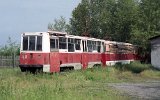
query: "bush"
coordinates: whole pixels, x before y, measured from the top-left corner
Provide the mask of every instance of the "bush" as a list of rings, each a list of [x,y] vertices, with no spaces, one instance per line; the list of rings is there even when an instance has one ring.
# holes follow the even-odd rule
[[[127,71],[125,70],[130,71],[133,73],[140,73],[145,70],[149,69],[151,66],[150,64],[141,64],[140,62],[137,61],[133,62],[129,63],[131,64],[123,64],[125,65],[118,63],[115,65],[116,69],[117,69],[121,71]]]
[[[124,68],[125,65],[120,62],[119,62],[115,64],[114,67],[119,70],[122,71],[126,70],[124,69],[125,67]]]

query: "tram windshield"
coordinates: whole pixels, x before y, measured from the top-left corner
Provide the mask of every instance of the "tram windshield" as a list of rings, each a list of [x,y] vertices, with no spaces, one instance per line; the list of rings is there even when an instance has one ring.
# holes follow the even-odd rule
[[[21,48],[25,51],[41,51],[42,49],[42,36],[23,36],[23,42],[22,47],[24,48]]]

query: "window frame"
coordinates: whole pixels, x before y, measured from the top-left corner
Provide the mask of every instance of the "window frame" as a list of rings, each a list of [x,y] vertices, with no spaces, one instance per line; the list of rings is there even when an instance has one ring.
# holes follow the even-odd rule
[[[53,37],[50,37],[50,52],[56,52],[59,51],[59,38],[54,36]],[[51,39],[54,39],[55,42],[55,48],[51,48]],[[56,40],[58,40],[58,43],[57,42]],[[58,45],[57,44],[58,44]],[[57,47],[57,48],[56,47]]]
[[[36,36],[36,51],[42,51],[42,44],[43,44],[42,40],[42,36]],[[38,42],[38,37],[41,37],[41,50],[37,50],[38,46],[37,48],[38,44],[37,45]]]
[[[82,49],[81,44],[82,40],[80,39],[75,38],[75,52],[80,52]],[[79,47],[79,49],[76,48],[77,44]]]
[[[102,42],[100,41],[96,41],[97,51],[99,53],[103,52],[102,51],[101,48],[102,50],[102,45],[101,47]]]
[[[67,46],[68,52],[75,52],[75,38],[68,37],[67,41],[68,39],[67,43]],[[69,45],[73,45],[72,49],[74,50],[72,51],[70,51]]]
[[[28,36],[23,36],[22,43],[22,50],[24,51],[28,51],[29,47],[29,40],[28,42],[29,38]],[[27,39],[27,49],[24,50],[24,37],[28,38]]]
[[[35,51],[35,52],[38,51],[42,51],[43,47],[43,39],[42,35],[26,35],[22,36],[22,51]],[[33,36],[35,38],[34,43],[34,50],[30,50],[30,37]],[[37,37],[41,37],[41,50],[37,50]],[[24,49],[24,37],[27,37],[28,41],[27,45],[27,49],[25,50]]]
[[[92,52],[93,51],[92,40],[87,40],[87,52]]]
[[[82,45],[82,49],[83,47],[82,52],[88,52],[87,41],[88,40],[83,40],[81,41]]]
[[[68,52],[68,38],[63,36],[58,37],[61,38],[62,37],[66,39],[66,49],[60,49],[60,38],[59,41],[59,51],[62,52]]]

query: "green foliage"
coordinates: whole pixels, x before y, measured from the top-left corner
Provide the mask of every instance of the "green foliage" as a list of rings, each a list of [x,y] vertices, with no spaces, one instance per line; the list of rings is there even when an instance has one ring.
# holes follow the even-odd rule
[[[153,37],[160,34],[160,9],[159,4],[160,6],[160,0],[82,0],[80,4],[74,9],[72,13],[72,17],[70,21],[71,25],[71,30],[72,34],[79,35],[83,35],[83,33],[87,33],[90,35],[88,36],[99,38],[112,40],[124,42],[130,42],[142,48],[141,52],[139,52],[143,55],[150,52],[150,43],[149,38]]]
[[[72,34],[78,35],[82,35],[82,33],[87,32],[88,32],[88,30],[90,23],[90,16],[89,11],[90,13],[89,9],[90,11],[89,5],[89,1],[87,0],[82,0],[82,3],[81,3],[73,10],[72,15],[73,16],[70,21],[71,24]]]
[[[157,31],[160,31],[160,9],[159,4],[160,6],[160,1],[158,0],[141,0],[140,4],[139,5],[139,12],[138,16],[139,14],[139,18],[138,25],[139,23],[138,27],[140,31],[141,30],[144,32],[151,33],[147,35],[155,35],[153,34]]]
[[[115,31],[112,36],[113,39],[117,41],[128,42],[131,36],[132,28],[135,25],[136,21],[137,17],[136,19],[137,15],[136,17],[137,11],[136,13],[137,8],[136,3],[135,4],[134,0],[118,0],[116,8],[115,17],[114,15],[115,20],[114,21],[115,25],[114,28],[115,26]]]
[[[82,0],[82,1],[75,9],[72,14],[71,24],[74,30],[73,29],[73,34],[76,33],[77,33],[80,35],[82,35],[82,33],[86,32],[90,33],[90,36],[95,37],[103,38],[110,37],[114,40],[121,41],[125,41],[129,40],[132,27],[135,23],[136,13],[136,3],[132,0],[96,0],[90,1],[86,0]],[[123,39],[122,37],[123,35]]]
[[[141,55],[143,55],[147,53],[148,55],[150,51],[150,43],[149,38],[153,37],[157,35],[160,35],[160,9],[159,4],[160,6],[160,1],[158,0],[141,0],[141,2],[139,2],[137,13],[137,19],[138,17],[136,24],[132,29],[131,37],[130,42],[138,45],[142,48],[141,53]]]
[[[59,19],[55,19],[53,23],[49,23],[48,26],[48,30],[57,31],[66,32],[70,33],[70,25],[66,23],[66,21],[64,17],[62,15]]]
[[[141,63],[137,61],[138,62],[131,62],[131,64],[125,64],[117,63],[115,66],[115,68],[121,71],[131,71],[133,73],[140,73],[144,71],[145,70],[149,69],[151,66],[150,64],[141,64]]]
[[[14,54],[17,55],[19,55],[20,52],[20,48],[19,44],[18,44],[14,41],[12,41],[11,37],[9,37],[6,45],[2,47],[0,47],[0,55],[5,56],[10,56]]]

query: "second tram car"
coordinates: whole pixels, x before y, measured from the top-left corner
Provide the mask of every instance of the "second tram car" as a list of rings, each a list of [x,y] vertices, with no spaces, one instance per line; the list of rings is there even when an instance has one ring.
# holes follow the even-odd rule
[[[59,72],[60,70],[67,69],[82,69],[91,68],[95,66],[96,65],[100,65],[104,66],[108,65],[110,66],[115,64],[119,62],[120,63],[130,63],[130,62],[138,59],[137,52],[137,47],[129,43],[118,42],[112,41],[107,41],[99,39],[79,36],[69,35],[66,33],[54,31],[49,31],[47,32],[30,32],[22,33],[21,36],[20,60],[20,64],[19,66],[21,69],[21,71],[27,71],[27,70],[31,71],[35,71],[38,69],[42,69],[44,73],[45,72]]]

